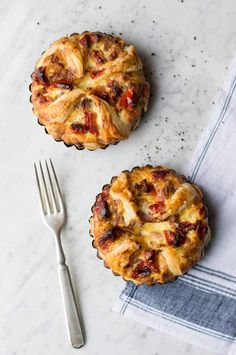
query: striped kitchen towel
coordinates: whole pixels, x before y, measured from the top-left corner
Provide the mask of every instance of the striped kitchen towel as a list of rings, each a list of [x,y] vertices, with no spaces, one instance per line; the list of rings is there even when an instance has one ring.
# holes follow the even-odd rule
[[[198,147],[194,153],[186,174],[190,177],[191,181],[195,182],[201,186],[207,197],[212,233],[212,238],[207,248],[203,260],[186,274],[172,283],[150,287],[144,286],[135,286],[132,282],[128,282],[113,310],[136,319],[147,325],[177,337],[188,342],[220,354],[236,354],[236,67],[235,62],[230,73],[230,79],[225,85],[217,102],[216,112],[210,121],[210,125],[201,138]]]

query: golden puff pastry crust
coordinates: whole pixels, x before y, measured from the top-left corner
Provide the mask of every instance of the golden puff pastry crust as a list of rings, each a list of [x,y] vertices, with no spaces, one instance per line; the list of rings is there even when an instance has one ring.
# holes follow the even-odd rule
[[[93,246],[97,249],[99,257],[104,260],[104,264],[116,274],[121,276],[127,281],[132,281],[136,284],[146,284],[151,285],[158,283],[162,284],[175,279],[187,271],[200,260],[204,249],[210,237],[207,209],[204,203],[202,192],[198,186],[187,181],[184,176],[180,176],[173,170],[163,166],[153,167],[149,165],[143,167],[136,167],[131,172],[127,171],[122,172],[118,177],[114,177],[109,185],[105,185],[101,193],[97,196],[96,201],[92,209],[93,214],[90,220],[90,233],[93,238]]]
[[[144,76],[142,63],[136,52],[135,48],[131,45],[127,46],[121,38],[98,32],[85,32],[81,34],[73,34],[68,37],[64,37],[52,43],[48,50],[44,52],[36,63],[32,78],[30,89],[32,93],[31,100],[33,104],[33,112],[38,118],[39,123],[45,126],[46,132],[50,134],[55,140],[62,141],[67,145],[74,145],[79,149],[87,148],[91,150],[105,147],[110,144],[115,144],[121,140],[126,139],[138,125],[143,111],[147,110],[149,94],[149,85]]]

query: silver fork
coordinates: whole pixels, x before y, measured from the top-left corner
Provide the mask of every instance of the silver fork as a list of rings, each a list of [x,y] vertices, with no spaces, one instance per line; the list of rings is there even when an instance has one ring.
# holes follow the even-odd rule
[[[66,214],[65,207],[63,203],[62,196],[53,164],[50,158],[50,164],[45,159],[45,166],[44,170],[40,161],[38,166],[34,163],[37,184],[39,192],[41,212],[44,223],[53,234],[55,241],[60,285],[65,313],[68,329],[70,341],[73,348],[78,348],[84,345],[84,340],[81,323],[79,317],[78,309],[72,284],[69,269],[67,265],[61,242],[60,234],[66,218]]]

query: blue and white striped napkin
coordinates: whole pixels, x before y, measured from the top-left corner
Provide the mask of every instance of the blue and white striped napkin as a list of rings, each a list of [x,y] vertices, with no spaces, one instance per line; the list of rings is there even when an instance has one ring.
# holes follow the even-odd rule
[[[193,181],[200,185],[207,196],[212,232],[212,239],[207,248],[204,259],[185,275],[172,283],[150,287],[144,286],[137,286],[128,282],[113,310],[136,319],[147,325],[177,337],[190,343],[221,354],[236,354],[236,66],[234,62],[229,81],[225,85],[218,100],[217,111],[212,118],[209,128],[205,131],[195,152],[186,174]]]

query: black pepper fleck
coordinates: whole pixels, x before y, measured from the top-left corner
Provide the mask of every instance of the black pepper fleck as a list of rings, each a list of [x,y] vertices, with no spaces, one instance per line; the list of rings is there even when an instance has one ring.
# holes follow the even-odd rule
[[[198,38],[195,36],[192,38],[195,40]]]
[[[152,51],[151,56],[155,56],[155,53],[153,52]]]

